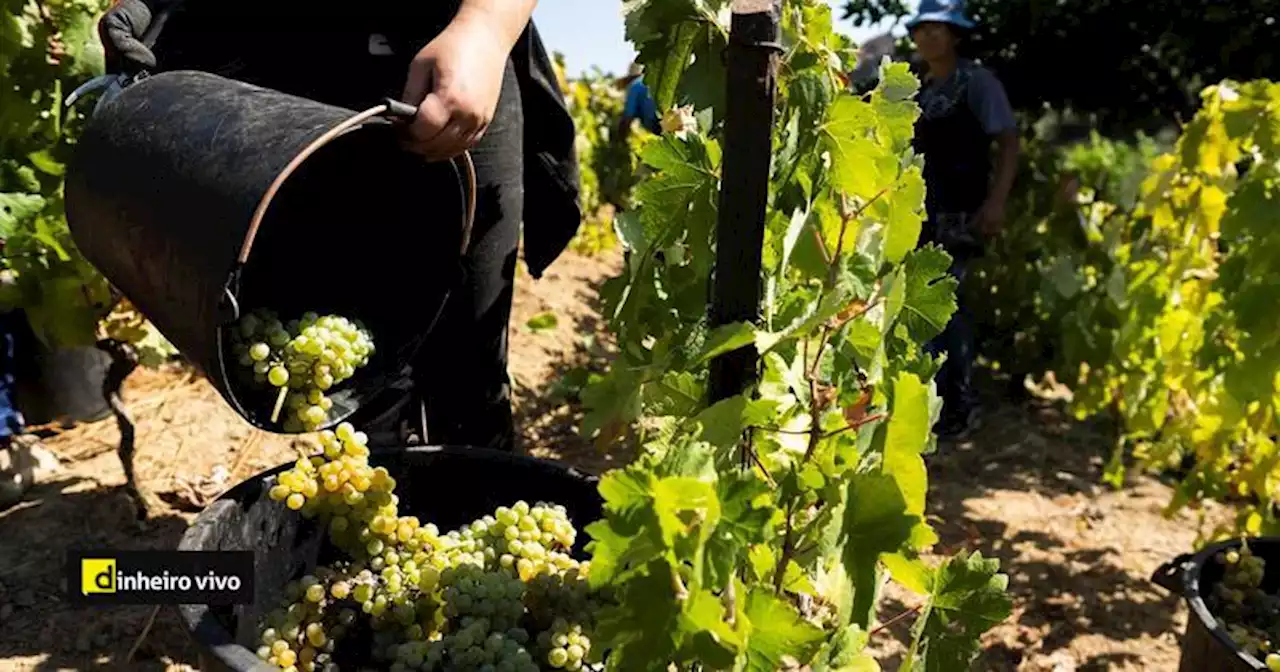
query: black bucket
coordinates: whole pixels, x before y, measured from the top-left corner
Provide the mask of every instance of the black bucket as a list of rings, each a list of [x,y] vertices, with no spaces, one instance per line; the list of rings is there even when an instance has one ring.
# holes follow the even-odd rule
[[[1271,594],[1280,590],[1280,544],[1280,537],[1262,537],[1243,540],[1237,539],[1210,545],[1196,553],[1180,555],[1158,568],[1151,580],[1169,591],[1182,596],[1189,608],[1188,626],[1183,639],[1179,672],[1245,672],[1268,669],[1264,662],[1241,650],[1230,638],[1225,624],[1218,621],[1209,611],[1203,596],[1211,594],[1223,575],[1223,566],[1212,560],[1217,553],[1240,548],[1246,541],[1253,554],[1263,559],[1268,564],[1261,589]]]
[[[205,672],[269,672],[274,669],[257,657],[260,618],[281,600],[286,583],[316,569],[325,532],[317,521],[307,519],[268,498],[269,478],[294,466],[289,463],[261,473],[232,488],[199,515],[180,540],[179,550],[255,550],[255,604],[232,607],[181,605],[179,609],[186,626],[201,646],[199,669]],[[582,529],[602,516],[602,501],[597,491],[598,479],[560,463],[480,448],[460,447],[415,447],[404,450],[374,451],[369,463],[385,467],[396,481],[400,512],[437,525],[442,532],[457,528],[516,500],[551,502],[564,505],[578,533],[574,554],[582,559],[588,537]]]
[[[237,362],[224,360],[225,331],[242,313],[260,307],[276,310],[285,320],[307,311],[338,314],[363,321],[371,329],[377,351],[368,364],[333,392],[329,428],[346,419],[360,425],[367,409],[382,407],[408,389],[408,362],[440,313],[452,287],[458,282],[474,209],[474,172],[467,154],[457,161],[431,162],[402,149],[398,129],[388,117],[405,115],[405,105],[386,100],[360,113],[197,71],[171,71],[141,79],[98,108],[79,140],[65,180],[67,221],[77,247],[213,384],[235,410],[257,428],[280,431],[270,419],[275,394],[233,388],[228,375]]]

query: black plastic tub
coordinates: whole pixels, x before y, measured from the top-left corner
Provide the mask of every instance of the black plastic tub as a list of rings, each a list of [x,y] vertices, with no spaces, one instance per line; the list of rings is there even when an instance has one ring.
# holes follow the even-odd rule
[[[255,603],[233,607],[182,605],[178,608],[186,626],[200,645],[199,668],[203,671],[269,672],[276,669],[256,657],[259,618],[280,601],[286,583],[316,568],[325,537],[320,525],[268,498],[269,478],[294,466],[292,462],[260,473],[232,488],[199,515],[180,540],[179,550],[255,550]],[[400,512],[437,525],[444,533],[518,500],[554,502],[565,506],[578,535],[574,553],[581,556],[588,536],[581,529],[601,516],[602,502],[597,491],[597,478],[559,463],[479,448],[463,447],[415,447],[402,450],[380,450],[372,454],[369,463],[385,467],[396,480]]]
[[[15,384],[17,405],[27,425],[43,425],[58,421],[67,424],[98,421],[110,415],[111,410],[101,389],[111,360],[110,355],[92,346],[73,347],[50,349],[32,337],[28,363],[34,375],[19,377]]]
[[[1268,592],[1280,591],[1280,572],[1269,569],[1280,564],[1280,537],[1262,537],[1242,540],[1237,539],[1211,545],[1196,553],[1180,555],[1157,569],[1152,578],[1155,583],[1182,596],[1189,608],[1188,626],[1182,641],[1182,651],[1179,672],[1242,672],[1267,669],[1264,662],[1241,650],[1230,638],[1225,624],[1217,620],[1210,612],[1203,596],[1211,594],[1223,574],[1223,568],[1212,559],[1217,553],[1240,548],[1246,541],[1251,551],[1266,562],[1269,568],[1263,579],[1262,589]]]

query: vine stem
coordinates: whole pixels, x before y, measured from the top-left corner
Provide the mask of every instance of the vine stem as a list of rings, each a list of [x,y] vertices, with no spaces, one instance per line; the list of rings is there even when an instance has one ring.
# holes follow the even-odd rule
[[[683,601],[687,599],[689,594],[680,575],[678,570],[675,566],[671,566],[671,576],[673,589],[675,593],[675,597],[677,601]]]
[[[896,615],[887,621],[870,631],[868,637],[874,636],[887,628],[897,622],[912,615],[917,613],[922,609],[923,605],[918,605]]]
[[[832,331],[831,324],[824,323],[812,364],[808,360],[808,339],[804,339],[802,347],[802,357],[809,389],[810,403],[810,418],[809,441],[801,464],[807,463],[811,459],[823,437],[820,418],[825,405],[819,400],[817,374]],[[841,195],[841,225],[835,251],[831,258],[828,274],[818,298],[819,306],[827,293],[835,286],[843,251],[843,244],[849,223],[887,190],[882,190],[855,213],[850,211],[846,197]],[[795,555],[794,518],[799,499],[798,493],[788,501],[782,551],[775,569],[774,586],[776,594],[781,592],[787,565]]]

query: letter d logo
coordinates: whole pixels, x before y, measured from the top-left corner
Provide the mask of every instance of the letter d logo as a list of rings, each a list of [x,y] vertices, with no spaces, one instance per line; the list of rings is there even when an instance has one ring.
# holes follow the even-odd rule
[[[116,593],[116,561],[112,559],[85,559],[81,560],[81,583],[83,595],[98,594]]]

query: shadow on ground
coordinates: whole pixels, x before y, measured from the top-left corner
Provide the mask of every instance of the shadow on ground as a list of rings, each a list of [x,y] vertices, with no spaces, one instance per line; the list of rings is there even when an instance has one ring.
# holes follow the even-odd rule
[[[71,548],[133,549],[174,548],[188,524],[182,517],[160,513],[141,524],[135,522],[133,506],[121,487],[102,487],[88,479],[74,478],[45,483],[34,488],[23,502],[0,512],[0,658],[9,669],[51,670],[86,669],[86,661],[94,661],[91,669],[164,670],[171,661],[193,664],[195,650],[174,612],[153,614],[154,606],[132,606],[76,608],[67,602],[64,584],[66,553]]]
[[[627,464],[634,455],[634,444],[628,436],[609,446],[601,447],[580,432],[585,410],[580,396],[590,377],[605,373],[614,354],[601,313],[599,287],[603,280],[596,280],[576,289],[576,298],[588,307],[589,311],[569,316],[575,338],[550,363],[551,370],[542,383],[532,386],[516,384],[514,392],[516,417],[524,448],[537,456],[562,460],[591,473],[597,474]]]
[[[1141,478],[1117,492],[1102,483],[1102,475],[1112,444],[1111,431],[1098,422],[1075,422],[1058,403],[1026,398],[1014,402],[1002,397],[1008,388],[1003,381],[983,380],[985,412],[983,425],[968,441],[942,445],[929,459],[929,518],[941,538],[935,552],[948,555],[964,549],[999,559],[1014,600],[1013,615],[984,638],[984,651],[972,669],[988,671],[1055,670],[1175,669],[1185,612],[1178,600],[1148,580],[1156,565],[1189,548],[1195,537],[1194,522],[1166,519],[1160,514],[1170,491],[1151,479]],[[918,604],[921,599],[896,587],[890,590],[878,616],[884,622]],[[901,648],[886,645],[881,661],[887,671],[901,664]],[[887,628],[899,641],[910,641],[911,618],[904,618]]]

